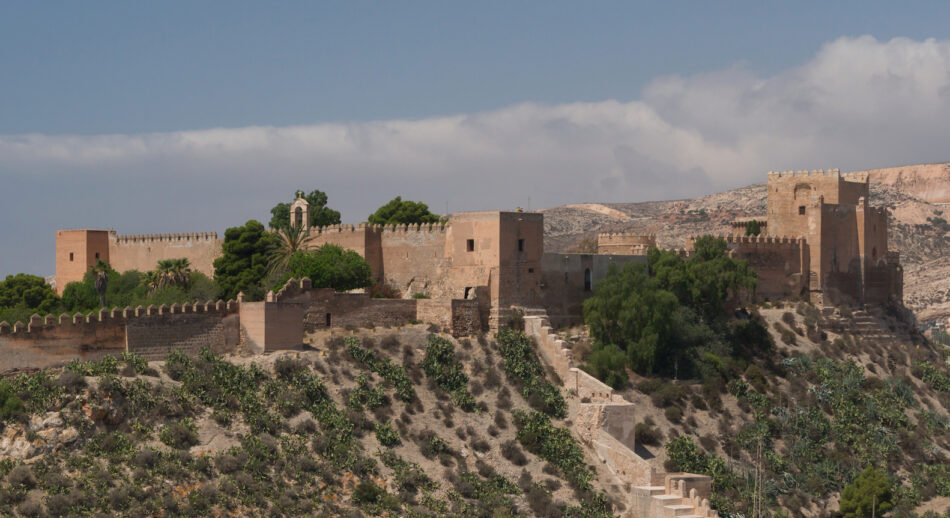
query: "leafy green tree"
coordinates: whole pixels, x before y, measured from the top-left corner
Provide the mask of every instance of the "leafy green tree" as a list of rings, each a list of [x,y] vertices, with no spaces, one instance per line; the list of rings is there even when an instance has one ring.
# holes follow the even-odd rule
[[[8,275],[4,281],[0,281],[0,321],[14,322],[18,320],[24,321],[34,313],[47,314],[55,310],[60,304],[60,299],[42,277],[22,273],[14,275]]]
[[[724,309],[726,300],[740,298],[744,293],[755,290],[756,276],[744,261],[737,261],[727,255],[725,241],[704,236],[696,240],[694,254],[686,259],[675,253],[651,249],[648,253],[648,267],[634,262],[621,268],[611,265],[604,279],[597,284],[595,294],[584,303],[584,317],[595,340],[593,352],[584,369],[613,386],[623,384],[626,376],[619,352],[626,356],[625,366],[643,374],[652,373],[672,375],[685,374],[695,367],[701,352],[730,353],[729,348],[725,343],[728,332]]]
[[[761,234],[761,224],[756,220],[751,220],[746,223],[745,230],[745,234],[748,236],[757,236]]]
[[[340,213],[326,206],[328,199],[327,195],[323,192],[319,190],[313,190],[304,197],[309,204],[310,226],[323,226],[341,224]],[[278,229],[290,227],[290,203],[280,203],[271,209],[272,218],[269,223],[269,228],[274,229]]]
[[[881,516],[893,508],[893,481],[887,474],[869,465],[861,473],[852,483],[845,487],[841,494],[840,511],[845,518],[863,518],[872,516],[872,509],[877,516]]]
[[[223,298],[233,298],[242,291],[249,300],[261,300],[264,295],[264,289],[261,283],[267,273],[270,258],[277,245],[277,236],[267,231],[259,221],[249,220],[245,225],[226,229],[222,251],[222,255],[214,261],[215,279]]]
[[[376,212],[370,215],[368,221],[373,224],[406,224],[435,223],[441,220],[439,216],[430,212],[428,206],[424,203],[405,200],[398,196],[386,204],[378,208]]]
[[[368,287],[373,284],[372,271],[368,263],[357,253],[335,245],[326,244],[313,251],[296,251],[288,261],[288,267],[292,276],[298,278],[306,277],[310,278],[314,287],[321,288],[332,288],[338,291],[344,291]]]

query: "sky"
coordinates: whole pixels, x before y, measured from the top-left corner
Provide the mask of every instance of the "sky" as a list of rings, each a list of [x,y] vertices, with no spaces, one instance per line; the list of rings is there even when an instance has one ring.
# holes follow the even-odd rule
[[[549,207],[568,203],[625,202],[691,197],[763,181],[768,170],[839,168],[843,171],[950,160],[950,4],[874,2],[425,2],[9,2],[0,5],[0,221],[6,223],[0,246],[0,277],[19,272],[53,275],[55,230],[69,228],[111,228],[122,234],[222,231],[251,219],[267,222],[271,206],[290,199],[296,190],[323,189],[346,223],[357,223],[394,196],[427,202],[434,212]]]

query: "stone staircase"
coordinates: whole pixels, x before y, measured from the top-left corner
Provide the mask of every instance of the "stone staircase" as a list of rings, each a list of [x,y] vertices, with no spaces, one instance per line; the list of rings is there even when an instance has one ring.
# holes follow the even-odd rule
[[[620,487],[626,488],[627,510],[621,515],[625,518],[718,518],[718,513],[710,508],[708,499],[711,491],[711,480],[708,476],[685,473],[658,473],[649,462],[635,453],[635,405],[592,376],[574,366],[572,355],[565,342],[551,327],[544,310],[539,308],[516,308],[524,314],[525,333],[534,338],[538,348],[539,357],[560,377],[565,388],[581,399],[570,417],[573,422],[572,429],[579,439],[591,447],[598,460],[613,476]]]
[[[838,332],[847,332],[860,339],[872,341],[886,345],[892,344],[901,345],[912,345],[913,341],[910,334],[904,329],[890,330],[887,322],[883,315],[872,314],[863,309],[853,310],[851,318],[846,318],[836,315],[833,308],[824,308],[822,312],[825,319],[831,322],[831,330]]]
[[[704,476],[682,473],[672,473],[668,474],[654,474],[653,485],[645,486],[636,486],[632,488],[633,504],[632,515],[636,517],[665,518],[718,518],[718,512],[710,508],[708,497],[710,493],[710,479]]]

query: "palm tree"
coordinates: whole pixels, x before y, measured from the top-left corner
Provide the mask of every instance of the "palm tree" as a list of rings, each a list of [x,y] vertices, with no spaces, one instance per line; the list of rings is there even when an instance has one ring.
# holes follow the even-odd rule
[[[305,249],[307,244],[313,239],[308,230],[299,225],[288,225],[277,230],[279,241],[271,256],[269,269],[271,273],[286,269],[291,257],[294,253]]]
[[[155,273],[157,288],[163,288],[169,286],[176,286],[187,287],[191,271],[189,259],[184,258],[168,259],[159,261]]]
[[[153,270],[145,272],[143,276],[141,281],[144,286],[147,287],[148,293],[151,294],[157,289],[159,280],[157,272]]]
[[[101,308],[105,308],[105,296],[108,284],[108,275],[111,268],[109,265],[100,259],[95,265],[91,267],[91,271],[95,277],[94,282],[94,286],[99,296]]]

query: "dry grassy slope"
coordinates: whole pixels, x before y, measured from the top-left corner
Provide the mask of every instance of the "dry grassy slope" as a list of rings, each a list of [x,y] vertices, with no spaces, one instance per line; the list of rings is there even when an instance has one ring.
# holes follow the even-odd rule
[[[851,359],[864,368],[865,376],[884,379],[898,377],[907,379],[923,407],[906,410],[913,423],[919,419],[919,409],[928,408],[946,416],[950,410],[950,399],[942,396],[910,373],[913,362],[934,358],[927,347],[914,345],[900,323],[892,318],[864,315],[854,318],[837,315],[823,320],[824,342],[811,340],[805,332],[804,318],[790,305],[758,310],[777,346],[775,361],[798,356],[826,357],[839,362]],[[647,379],[633,374],[630,387],[622,393],[624,397],[637,405],[637,422],[651,424],[660,434],[655,444],[638,444],[638,452],[659,471],[664,471],[667,458],[664,446],[667,441],[681,435],[696,437],[703,448],[720,456],[737,472],[752,471],[754,463],[750,455],[737,444],[736,439],[744,428],[754,422],[753,412],[749,405],[728,393],[721,394],[721,410],[705,404],[707,400],[701,384],[687,380],[676,382],[686,393],[681,400],[666,403],[633,387]],[[763,368],[769,388],[769,395],[787,408],[795,409],[795,398],[807,397],[807,384],[793,376],[780,377]],[[838,509],[837,494],[825,499],[809,502],[802,500],[779,500],[791,516],[827,516]],[[795,318],[794,326],[804,332],[795,335],[795,344],[784,343],[775,325],[786,326],[782,316],[790,312]],[[944,434],[931,443],[933,457],[950,458],[950,434]],[[950,510],[950,498],[933,497],[922,503],[917,512],[933,509],[943,512]],[[589,340],[581,327],[562,331],[576,347],[589,348]],[[910,468],[921,459],[914,453],[905,450],[906,457],[898,474],[905,478]],[[775,443],[775,451],[786,456],[788,446],[780,440]],[[832,342],[843,337],[848,345],[836,347]],[[666,413],[671,408],[678,408],[680,412]]]
[[[335,403],[356,426],[357,445],[366,457],[379,458],[378,451],[395,451],[403,460],[416,464],[440,486],[430,495],[455,511],[449,490],[456,490],[476,509],[483,504],[470,484],[459,478],[463,471],[498,474],[522,488],[510,497],[518,516],[560,516],[564,505],[579,506],[585,494],[576,492],[558,470],[525,449],[517,442],[513,411],[520,409],[527,411],[532,409],[505,374],[495,344],[487,340],[456,340],[445,334],[470,380],[467,387],[483,411],[466,413],[424,375],[421,366],[431,331],[425,324],[389,329],[321,332],[304,338],[310,349],[263,354],[226,356],[223,360],[247,368],[255,364],[274,377],[279,360],[292,358],[322,380]],[[76,412],[76,404],[32,416],[32,423],[0,424],[0,459],[11,458],[31,464],[49,464],[47,451],[60,463],[73,452],[88,450],[88,441],[103,429],[128,430],[130,424],[119,417],[110,422],[111,411],[95,419],[88,430],[78,430],[68,424],[77,420],[67,417]],[[228,425],[217,422],[210,407],[199,406],[194,417],[198,441],[186,449],[194,457],[217,458],[254,434],[238,410]],[[345,351],[343,338],[356,335],[363,347],[406,368],[417,398],[409,404],[397,399],[393,388]],[[317,489],[322,502],[303,514],[328,516],[353,509],[353,489],[362,477],[333,469],[338,480]],[[299,408],[279,420],[280,440],[296,434],[304,434],[305,455],[319,462],[327,462],[308,445],[321,437],[313,415]],[[355,411],[347,408],[348,395],[356,388],[360,374],[368,376],[371,387],[384,387],[388,402],[375,410]],[[594,469],[593,490],[603,492],[614,502],[625,502],[624,494],[591,450],[581,443],[586,463]],[[118,377],[130,384],[134,376],[148,384],[151,393],[162,395],[183,385],[169,377],[163,362],[151,362],[152,372],[147,375]],[[101,378],[90,376],[79,398],[85,411],[94,407],[113,408],[117,404],[92,403],[98,396]],[[166,452],[176,451],[159,441],[158,427],[174,422],[153,411],[157,423],[152,435],[135,446]],[[389,422],[398,432],[402,443],[391,448],[382,445],[373,430],[377,422]],[[391,494],[399,493],[394,470],[379,462],[379,474],[372,480]],[[440,455],[422,453],[429,440],[424,434],[437,434],[448,446],[447,452]],[[25,504],[41,510],[49,496],[42,485],[27,496]],[[3,507],[12,486],[0,470],[0,515],[20,506]],[[235,512],[240,515],[263,515],[266,507],[240,504]],[[214,474],[206,486],[222,488],[223,472]],[[580,400],[567,394],[568,416],[573,415]],[[569,428],[571,421],[552,419],[555,426]],[[165,485],[180,483],[174,474],[164,481]],[[109,482],[122,490],[128,482],[116,480]],[[423,504],[421,492],[411,499]],[[181,500],[191,489],[178,491]],[[80,477],[82,473],[69,471],[69,477]],[[416,504],[404,504],[403,513]],[[51,374],[54,380],[61,374],[55,370]],[[130,513],[142,510],[133,506]]]
[[[889,240],[891,248],[900,250],[905,272],[905,304],[916,313],[921,321],[950,317],[950,259],[945,259],[950,243],[946,229],[936,227],[926,220],[935,217],[950,219],[950,210],[938,203],[945,201],[950,190],[950,163],[869,171],[872,179],[871,205],[888,207],[890,214]],[[760,216],[766,214],[766,184],[762,183],[689,200],[615,204],[596,204],[572,205],[541,210],[545,215],[545,249],[551,251],[568,251],[584,240],[604,231],[624,231],[638,233],[656,233],[659,247],[678,248],[684,247],[687,237],[706,233],[725,234],[732,232],[728,222],[737,217]],[[627,215],[626,219],[619,218],[617,212]]]

